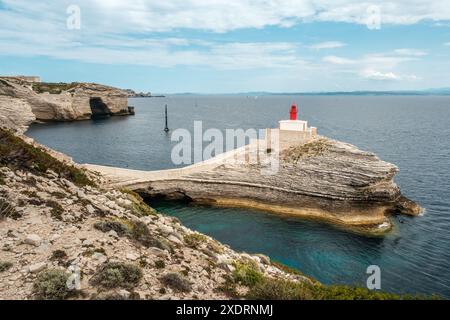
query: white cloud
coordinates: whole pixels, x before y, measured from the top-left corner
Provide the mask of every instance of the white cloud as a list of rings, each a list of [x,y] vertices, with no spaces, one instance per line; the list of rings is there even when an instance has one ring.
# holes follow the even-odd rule
[[[366,69],[361,72],[361,74],[364,78],[372,80],[386,80],[390,81],[395,80],[400,80],[401,78],[400,76],[392,72],[383,72],[385,73],[376,70],[370,69]]]
[[[443,44],[446,46],[450,46],[450,42],[447,42]]]
[[[420,77],[413,75],[409,75],[399,74],[394,71],[399,65],[406,62],[418,60],[422,53],[417,50],[411,49],[400,49],[394,51],[394,55],[392,52],[386,53],[376,53],[363,55],[362,57],[352,59],[335,56],[327,56],[323,58],[323,61],[333,66],[334,66],[335,72],[348,73],[354,74],[365,79],[372,80],[397,81],[402,80],[419,80]]]
[[[325,56],[323,59],[324,62],[327,62],[332,64],[341,65],[346,65],[355,64],[357,61],[351,59],[335,56]]]
[[[123,1],[115,0],[76,0],[81,9],[81,30],[67,30],[66,25],[66,9],[72,0],[30,2],[26,0],[2,0],[1,4],[9,9],[0,11],[0,54],[16,56],[44,56],[88,62],[110,64],[128,64],[163,67],[186,66],[204,66],[224,70],[281,68],[300,75],[306,69],[316,68],[316,75],[326,69],[332,72],[348,72],[361,75],[361,70],[375,69],[370,78],[396,78],[395,68],[398,64],[419,59],[426,52],[416,49],[401,48],[389,53],[373,54],[352,58],[330,55],[323,58],[325,65],[317,63],[316,59],[305,60],[300,54],[300,44],[285,42],[226,42],[226,38],[212,33],[221,33],[244,28],[263,28],[267,26],[289,27],[302,22],[323,21],[339,21],[351,23],[366,24],[368,16],[367,9],[372,3],[353,0],[267,0],[263,1],[247,0],[213,0],[209,1],[191,0],[168,0],[164,1],[136,0]],[[436,21],[450,19],[450,6],[446,6],[446,1],[413,1],[399,0],[394,3],[390,1],[377,1],[381,11],[381,23],[406,24],[429,19]],[[345,43],[337,41],[327,41],[313,44],[309,48],[321,50],[343,47]],[[183,29],[194,29],[200,33],[209,32],[209,40],[184,37],[190,30]]]
[[[331,49],[338,48],[346,46],[346,44],[342,42],[336,41],[325,41],[327,42],[322,42],[311,45],[309,48],[314,49],[320,50],[323,49]]]
[[[263,1],[247,0],[213,0],[209,1],[191,0],[167,0],[163,1],[149,0],[130,0],[126,1],[112,0],[79,0],[75,3],[80,6],[83,20],[83,27],[103,31],[120,33],[133,31],[140,32],[156,32],[183,29],[195,29],[222,32],[245,28],[262,28],[266,26],[288,27],[305,21],[309,22],[314,21],[343,22],[361,24],[367,24],[373,14],[367,10],[375,4],[379,8],[381,24],[411,24],[426,20],[441,21],[450,20],[450,7],[447,0],[398,0],[394,2],[390,0],[369,1],[347,0],[332,1],[328,0],[267,0]],[[74,2],[70,0],[29,2],[29,0],[3,0],[2,4],[23,17],[33,18],[36,22],[49,21],[65,22],[65,8]]]
[[[406,48],[401,48],[403,49],[398,49],[394,50],[394,53],[399,55],[408,56],[417,56],[415,57],[423,56],[427,55],[427,52],[422,50]]]
[[[402,74],[402,75],[395,73],[391,71],[387,72],[384,72],[369,68],[368,69],[362,70],[360,74],[363,78],[371,80],[382,81],[397,81],[404,80],[411,81],[420,80],[421,78],[413,74],[407,75]]]

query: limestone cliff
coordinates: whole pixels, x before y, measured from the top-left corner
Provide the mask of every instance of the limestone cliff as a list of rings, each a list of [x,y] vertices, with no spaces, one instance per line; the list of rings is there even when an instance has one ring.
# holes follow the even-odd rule
[[[389,230],[391,226],[388,216],[392,213],[416,215],[421,212],[420,206],[404,197],[393,179],[398,170],[396,166],[381,160],[373,153],[362,151],[352,145],[322,137],[318,137],[307,143],[295,145],[280,151],[278,172],[271,175],[264,174],[264,163],[260,162],[255,163],[230,161],[218,162],[212,166],[207,163],[181,169],[163,178],[153,177],[150,173],[145,184],[145,173],[135,174],[142,180],[135,180],[131,174],[129,187],[151,197],[181,198],[227,206],[249,207],[286,214],[323,219],[334,223],[372,232],[383,232]],[[257,149],[250,147],[236,153],[246,153],[248,158],[255,156],[251,154]]]
[[[4,127],[20,133],[25,132],[30,124],[36,119],[31,106],[25,99],[15,98],[8,96],[0,95],[0,125]]]
[[[19,78],[0,78],[0,96],[9,98],[0,100],[0,114],[5,114],[7,109],[12,103],[21,103],[14,99],[19,99],[29,104],[36,119],[42,121],[68,121],[89,119],[96,116],[123,115],[131,114],[128,104],[127,92],[112,87],[91,83],[46,83],[28,82]]]

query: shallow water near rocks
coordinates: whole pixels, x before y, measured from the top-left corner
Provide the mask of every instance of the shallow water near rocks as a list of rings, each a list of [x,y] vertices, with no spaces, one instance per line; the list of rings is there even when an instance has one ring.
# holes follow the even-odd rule
[[[419,217],[393,216],[394,230],[385,237],[373,238],[354,234],[320,223],[244,209],[234,209],[192,206],[174,202],[161,202],[152,204],[158,209],[176,217],[189,227],[212,236],[235,249],[255,253],[263,253],[327,284],[340,283],[364,286],[367,278],[366,269],[369,265],[378,265],[381,269],[382,290],[397,292],[435,294],[450,298],[450,160],[450,97],[428,96],[265,96],[258,97],[232,96],[173,96],[165,98],[148,98],[130,99],[130,105],[136,106],[136,116],[77,122],[33,125],[26,134],[42,143],[70,155],[79,163],[93,163],[148,170],[173,168],[170,155],[174,143],[164,131],[164,104],[169,104],[169,127],[192,129],[194,120],[203,120],[203,128],[257,128],[276,127],[278,120],[287,118],[290,105],[294,99],[299,103],[300,116],[319,129],[320,134],[354,144],[364,150],[373,151],[382,159],[396,164],[401,170],[395,179],[405,195],[421,204],[427,212]]]

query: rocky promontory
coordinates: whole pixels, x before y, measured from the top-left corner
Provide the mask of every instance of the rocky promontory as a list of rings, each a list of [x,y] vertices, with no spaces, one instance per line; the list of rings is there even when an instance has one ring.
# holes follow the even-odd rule
[[[180,169],[150,172],[95,166],[87,166],[101,173],[109,179],[109,184],[128,187],[150,198],[160,198],[177,199],[230,207],[244,207],[307,218],[319,219],[334,225],[342,226],[359,232],[380,234],[390,230],[392,226],[389,216],[396,213],[411,215],[418,215],[422,210],[420,206],[403,196],[394,179],[398,169],[395,165],[381,160],[373,153],[360,150],[355,146],[320,136],[316,136],[302,143],[298,141],[279,150],[278,169],[272,174],[264,174],[267,164],[263,161],[229,161],[230,157],[237,159],[257,159],[259,150],[257,143],[210,160]]]
[[[103,85],[92,83],[54,83],[34,82],[18,77],[0,77],[0,114],[4,127],[8,122],[10,127],[21,131],[34,121],[69,121],[90,119],[93,117],[98,117],[116,115],[126,115],[133,114],[133,109],[128,106],[128,96],[125,91],[115,88]],[[20,112],[9,113],[9,108],[19,108]]]

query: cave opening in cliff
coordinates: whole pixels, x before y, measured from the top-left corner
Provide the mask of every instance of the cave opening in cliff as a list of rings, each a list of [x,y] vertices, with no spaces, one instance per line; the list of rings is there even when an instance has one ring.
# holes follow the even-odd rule
[[[89,102],[92,114],[91,117],[93,119],[102,118],[110,116],[112,113],[108,107],[103,101],[100,97],[92,97]]]

